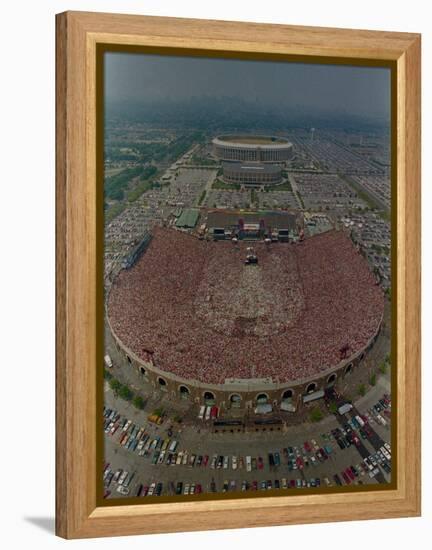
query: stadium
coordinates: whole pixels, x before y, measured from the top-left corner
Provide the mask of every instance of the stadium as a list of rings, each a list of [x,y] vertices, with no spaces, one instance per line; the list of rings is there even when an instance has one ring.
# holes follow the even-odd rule
[[[256,261],[250,265],[246,260],[251,249],[248,241],[219,241],[199,239],[193,234],[166,227],[156,227],[148,246],[132,267],[122,270],[114,281],[106,301],[108,324],[119,352],[155,389],[165,392],[172,399],[185,399],[200,405],[218,405],[222,411],[235,408],[250,409],[262,404],[279,407],[283,410],[293,411],[310,401],[322,397],[324,390],[354,370],[372,347],[379,334],[384,310],[384,297],[366,263],[345,233],[333,230],[308,238],[296,244],[253,242]]]
[[[283,163],[291,159],[293,152],[293,146],[287,139],[280,137],[273,136],[235,135],[220,135],[212,140],[213,154],[217,159],[226,161],[256,162],[261,163]]]

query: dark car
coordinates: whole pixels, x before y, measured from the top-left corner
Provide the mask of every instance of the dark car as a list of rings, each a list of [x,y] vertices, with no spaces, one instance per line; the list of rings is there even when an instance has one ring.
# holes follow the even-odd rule
[[[182,482],[178,482],[176,488],[176,492],[175,490],[176,495],[181,495],[183,490],[183,484]]]
[[[276,489],[280,489],[280,483],[278,479],[277,478],[274,482],[274,488]]]
[[[339,474],[335,474],[333,477],[333,478],[335,482],[338,486],[342,486],[342,482],[338,475]]]
[[[274,455],[274,462],[276,466],[280,466],[281,461],[280,460],[280,456],[278,452],[275,452]]]
[[[160,496],[162,492],[163,486],[162,482],[158,482],[156,486],[155,493],[156,496]]]
[[[269,463],[270,467],[273,467],[275,464],[274,458],[272,453],[269,453],[268,455]]]
[[[136,496],[139,497],[141,496],[141,493],[143,488],[143,484],[139,484],[136,491]]]

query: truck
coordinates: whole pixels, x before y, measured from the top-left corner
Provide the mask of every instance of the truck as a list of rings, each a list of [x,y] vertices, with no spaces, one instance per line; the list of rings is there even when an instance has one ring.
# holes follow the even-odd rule
[[[344,403],[338,407],[338,413],[341,415],[345,414],[351,411],[353,407],[351,403]]]
[[[104,362],[106,367],[111,368],[113,367],[113,363],[111,358],[107,353],[104,357]]]

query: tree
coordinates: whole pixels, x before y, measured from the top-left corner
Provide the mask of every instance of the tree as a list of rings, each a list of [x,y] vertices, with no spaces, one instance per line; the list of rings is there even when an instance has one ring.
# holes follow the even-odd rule
[[[373,373],[370,377],[369,383],[370,381],[371,386],[375,386],[376,384],[376,380],[377,378],[375,373]]]
[[[337,404],[334,401],[330,403],[328,409],[329,407],[329,410],[332,414],[336,414],[338,410]]]
[[[358,393],[360,396],[364,396],[366,392],[366,387],[363,383],[358,386]]]
[[[108,380],[108,381],[112,379],[113,377],[111,373],[106,369],[104,367],[104,379]]]
[[[119,390],[119,395],[122,399],[130,401],[132,399],[133,395],[133,393],[128,386],[124,385],[122,385]]]
[[[379,369],[379,370],[382,374],[386,374],[387,370],[387,365],[385,361],[384,361],[380,364]]]
[[[113,378],[109,381],[110,388],[117,394],[121,387],[121,384],[117,379]]]
[[[140,396],[135,396],[133,400],[133,405],[138,409],[143,409],[144,407],[144,399]]]
[[[315,407],[311,412],[310,414],[310,418],[312,422],[318,422],[323,418],[323,414],[319,407]]]

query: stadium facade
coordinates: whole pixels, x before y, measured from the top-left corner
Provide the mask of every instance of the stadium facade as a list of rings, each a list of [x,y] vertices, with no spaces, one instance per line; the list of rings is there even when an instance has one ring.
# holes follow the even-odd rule
[[[252,186],[275,185],[282,182],[282,169],[276,164],[252,163],[243,163],[238,161],[228,162],[224,161],[222,164],[223,176],[223,180],[227,183],[237,184],[247,186]]]

